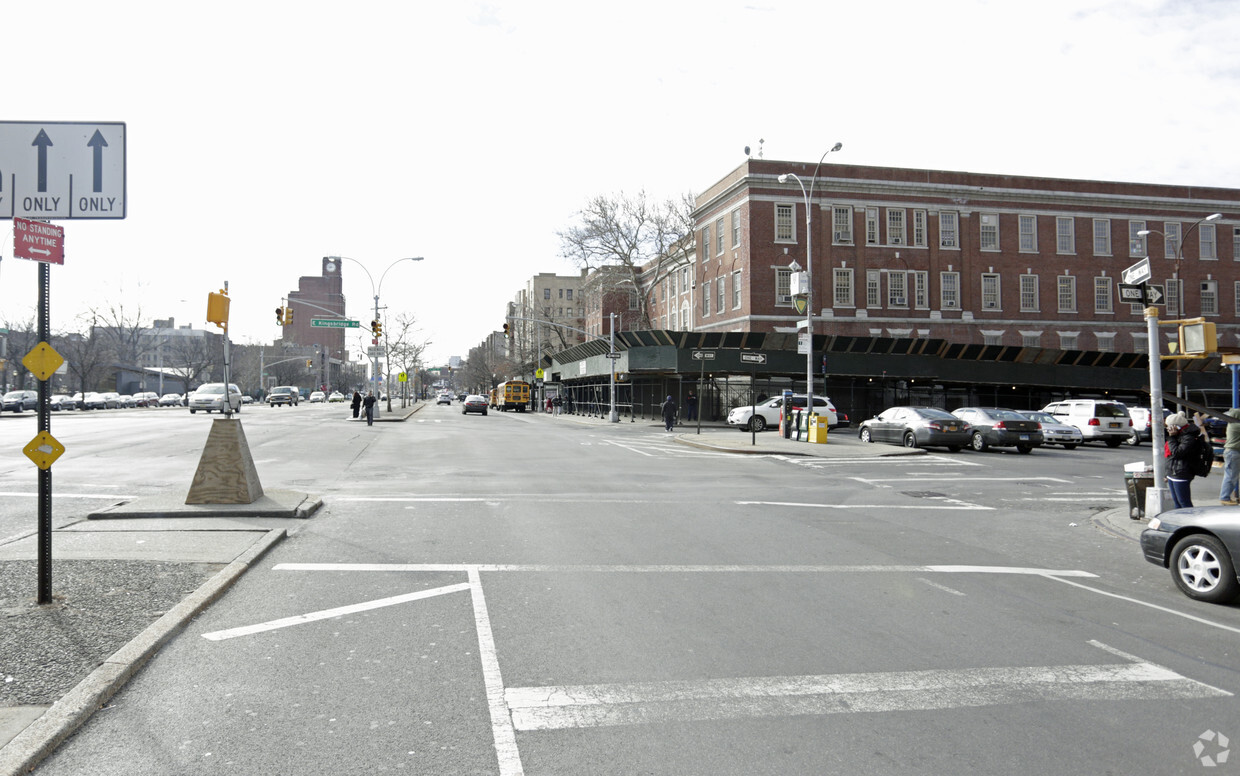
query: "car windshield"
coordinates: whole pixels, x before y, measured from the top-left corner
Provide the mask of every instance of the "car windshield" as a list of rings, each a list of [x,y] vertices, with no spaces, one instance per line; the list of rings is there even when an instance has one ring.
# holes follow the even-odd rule
[[[209,394],[223,394],[223,385],[209,385],[207,386],[203,386],[197,389],[196,393]]]
[[[6,399],[18,399],[23,397],[23,391],[12,391],[5,394],[3,398]]]

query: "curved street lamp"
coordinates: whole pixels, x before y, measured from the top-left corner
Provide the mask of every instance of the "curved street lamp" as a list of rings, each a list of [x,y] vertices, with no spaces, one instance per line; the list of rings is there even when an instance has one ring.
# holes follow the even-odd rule
[[[811,204],[818,171],[823,161],[827,155],[842,149],[842,143],[838,142],[823,154],[815,168],[808,191],[800,177],[793,173],[786,173],[778,176],[778,181],[785,184],[789,178],[795,179],[802,190],[805,203],[807,248],[806,253],[806,331],[807,335],[806,372],[807,383],[806,390],[806,407],[807,417],[814,413],[813,394],[813,331],[812,327],[813,313],[812,250],[812,209]]]
[[[1214,213],[1196,221],[1178,238],[1176,246],[1174,274],[1177,280],[1181,280],[1180,275],[1180,266],[1182,259],[1182,252],[1184,244],[1189,236],[1203,223],[1216,221],[1222,217],[1222,213]],[[1166,234],[1160,230],[1147,229],[1136,232],[1138,236],[1147,236],[1152,233],[1158,233],[1166,239]],[[1177,305],[1179,317],[1184,317],[1184,306],[1178,298]],[[1183,295],[1182,285],[1179,291]]]

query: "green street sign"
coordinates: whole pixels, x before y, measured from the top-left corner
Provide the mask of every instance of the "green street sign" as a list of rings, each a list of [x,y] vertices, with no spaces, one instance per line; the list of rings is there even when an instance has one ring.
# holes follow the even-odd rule
[[[355,320],[333,319],[311,318],[311,326],[321,328],[359,328],[359,322]]]

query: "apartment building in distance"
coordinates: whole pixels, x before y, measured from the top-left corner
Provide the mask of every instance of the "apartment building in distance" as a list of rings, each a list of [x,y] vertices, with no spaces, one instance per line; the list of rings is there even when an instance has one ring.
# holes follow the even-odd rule
[[[586,312],[582,291],[587,273],[583,271],[577,275],[558,275],[554,273],[540,273],[531,277],[508,305],[506,320],[510,332],[508,357],[514,360],[533,362],[536,352],[544,353],[561,350],[583,341]]]
[[[1124,269],[1149,256],[1154,283],[1166,291],[1162,319],[1202,316],[1217,323],[1220,345],[1240,346],[1240,190],[831,164],[811,163],[749,159],[700,194],[695,212],[697,251],[691,274],[693,329],[702,332],[789,332],[806,316],[796,311],[790,285],[792,263],[807,267],[806,194],[792,173],[809,189],[812,182],[812,292],[815,335],[936,339],[965,344],[1140,353],[1148,352],[1142,305],[1119,302],[1118,287]],[[668,309],[668,327],[688,331],[682,316]]]

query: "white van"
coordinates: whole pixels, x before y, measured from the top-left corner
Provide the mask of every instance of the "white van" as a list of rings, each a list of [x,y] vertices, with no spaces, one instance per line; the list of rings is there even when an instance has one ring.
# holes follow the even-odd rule
[[[1133,424],[1126,405],[1116,401],[1085,399],[1072,399],[1048,404],[1041,410],[1082,431],[1083,442],[1102,441],[1109,447],[1117,447],[1131,437]]]

